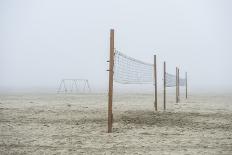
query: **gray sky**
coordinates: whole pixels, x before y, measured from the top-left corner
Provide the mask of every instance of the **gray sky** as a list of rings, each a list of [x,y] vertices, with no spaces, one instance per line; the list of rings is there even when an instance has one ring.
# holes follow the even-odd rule
[[[90,84],[95,91],[107,91],[108,75],[106,71],[108,67],[107,61],[109,53],[109,28],[115,28],[115,45],[117,49],[126,54],[141,60],[152,63],[154,54],[157,54],[159,73],[158,72],[160,86],[162,75],[162,62],[167,60],[167,71],[171,73],[175,73],[175,66],[179,66],[183,75],[186,70],[189,76],[189,84],[192,91],[225,91],[232,90],[232,29],[232,1],[228,0],[167,0],[161,1],[149,0],[145,1],[133,0],[117,0],[113,1],[105,0],[92,1],[88,0],[83,1],[73,0],[42,0],[38,1],[32,0],[0,0],[0,90],[4,92],[27,91],[36,90],[53,91],[57,89],[60,79],[65,78],[86,78],[90,80]]]

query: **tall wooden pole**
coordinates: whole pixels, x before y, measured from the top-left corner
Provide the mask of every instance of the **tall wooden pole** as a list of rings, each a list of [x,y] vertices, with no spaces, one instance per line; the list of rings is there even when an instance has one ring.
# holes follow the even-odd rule
[[[112,28],[110,31],[110,52],[109,69],[109,84],[108,101],[108,133],[111,133],[112,131],[113,116],[112,109],[113,93],[113,74],[114,58],[114,31]]]
[[[179,75],[179,67],[178,69],[178,102],[180,102],[180,91],[179,78],[180,78]]]
[[[155,103],[154,101],[155,111],[159,110],[158,109],[157,104],[157,66],[156,59],[156,55],[154,55],[154,80],[155,84],[154,82],[155,86]]]
[[[186,93],[186,100],[188,96],[187,87],[187,71],[185,74],[185,78],[186,82],[185,80]]]
[[[164,110],[166,110],[166,63],[164,60],[164,75],[163,79],[164,78],[163,80],[164,84],[163,82],[164,86]]]
[[[176,103],[178,103],[178,68],[176,66]]]

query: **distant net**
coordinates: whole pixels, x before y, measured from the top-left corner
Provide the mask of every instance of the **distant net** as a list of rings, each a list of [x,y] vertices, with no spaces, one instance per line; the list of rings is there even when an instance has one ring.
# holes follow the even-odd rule
[[[166,74],[166,86],[168,87],[172,87],[176,86],[176,75],[171,74],[167,73]]]
[[[153,73],[153,64],[146,63],[128,56],[116,50],[115,49],[114,62],[114,81],[115,81],[122,84],[147,84],[152,83],[154,82]]]
[[[186,79],[184,78],[179,78],[179,86],[186,86]]]

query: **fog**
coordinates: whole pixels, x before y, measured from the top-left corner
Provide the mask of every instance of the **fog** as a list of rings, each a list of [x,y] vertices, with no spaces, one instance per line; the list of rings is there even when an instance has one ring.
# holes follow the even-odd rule
[[[232,60],[231,62],[232,54],[232,1],[228,0],[188,0],[174,0],[158,1],[150,0],[146,1],[126,0],[120,0],[110,1],[106,0],[92,1],[88,0],[82,1],[66,0],[68,1],[52,0],[43,0],[39,1],[31,0],[0,0],[0,88],[1,92],[30,92],[34,91],[47,92],[55,92],[57,89],[62,78],[84,78],[89,79],[90,84],[94,92],[106,92],[108,88],[108,65],[107,61],[109,56],[109,32],[111,28],[115,28],[115,47],[125,54],[143,61],[153,63],[153,55],[156,54],[158,63],[159,90],[162,90],[162,65],[163,61],[167,61],[167,71],[174,74],[176,65],[180,68],[181,75],[182,77],[187,70],[189,79],[189,89],[193,92],[201,91],[232,92]]]

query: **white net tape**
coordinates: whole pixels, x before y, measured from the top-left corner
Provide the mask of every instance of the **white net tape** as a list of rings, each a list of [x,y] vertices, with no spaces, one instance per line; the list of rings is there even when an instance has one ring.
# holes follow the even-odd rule
[[[153,75],[153,64],[146,63],[130,57],[118,51],[115,51],[114,60],[114,81],[124,84],[147,84],[152,83],[154,82]]]

